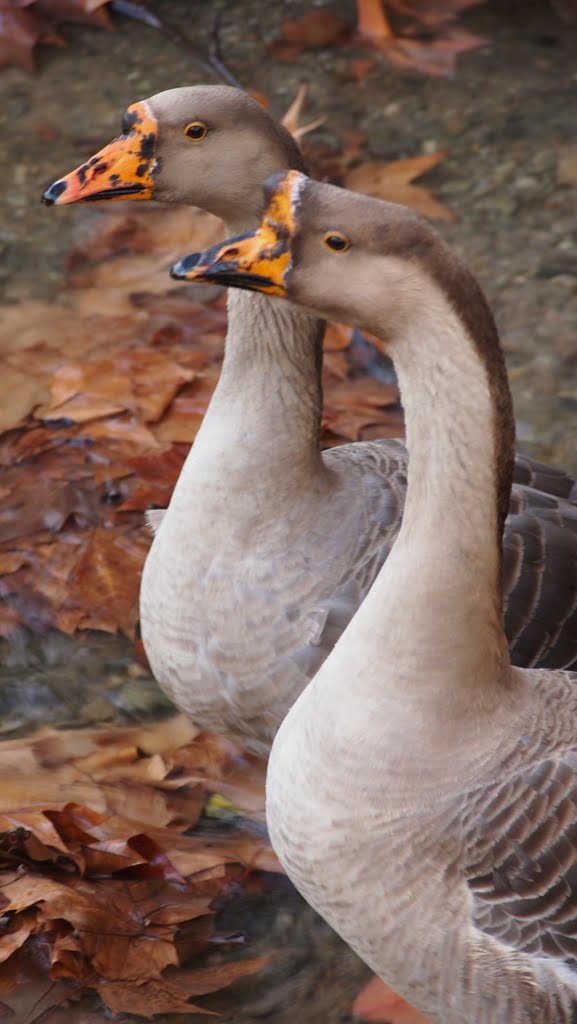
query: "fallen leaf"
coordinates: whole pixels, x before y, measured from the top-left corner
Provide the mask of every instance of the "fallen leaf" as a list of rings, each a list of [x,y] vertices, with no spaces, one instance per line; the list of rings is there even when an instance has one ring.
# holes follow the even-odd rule
[[[15,914],[0,928],[0,964],[12,956],[14,952],[20,948],[37,928],[37,912],[33,909],[27,909]]]
[[[166,353],[140,347],[116,352],[114,358],[79,364],[69,363],[58,368],[51,381],[51,403],[35,410],[35,418],[46,420],[65,418],[78,423],[113,415],[127,411],[132,412],[148,423],[159,420],[182,385],[194,379],[194,372],[181,366]]]
[[[191,247],[204,248],[223,233],[216,219],[190,208],[174,210],[148,209],[130,215],[115,210],[98,217],[98,231],[72,252],[67,302],[26,301],[4,308],[0,332],[5,371],[0,381],[0,443],[0,635],[8,635],[22,624],[33,630],[55,628],[68,633],[90,628],[136,636],[139,578],[151,540],[143,515],[150,508],[167,506],[180,469],[204,415],[220,373],[226,324],[225,297],[220,289],[197,290],[175,285],[166,274],[167,263]],[[326,416],[322,443],[329,446],[375,429],[385,436],[400,433],[400,418],[396,396],[383,405],[373,400],[371,388],[364,394],[358,384],[348,403],[338,391],[359,375],[358,352],[349,329],[335,329],[328,335],[324,377]],[[360,140],[358,135],[350,141],[349,157]]]
[[[358,17],[357,30],[359,37],[380,51],[396,66],[410,68],[432,76],[449,76],[453,74],[457,56],[461,53],[478,47],[488,41],[449,24],[455,18],[455,13],[484,0],[413,0],[409,2],[384,1],[385,6],[408,20],[408,24],[397,31],[384,10],[382,0],[357,0]],[[419,27],[428,31],[437,30],[443,34],[427,38],[419,38]]]
[[[140,1014],[149,1018],[160,1013],[202,1013],[216,1016],[205,1009],[191,1004],[188,1000],[193,997],[217,991],[241,977],[260,971],[267,963],[266,956],[197,970],[191,972],[181,971],[177,973],[169,970],[163,974],[161,981],[152,980],[138,986],[123,984],[97,984],[97,990],[113,1013],[133,1013],[136,1005]]]
[[[410,207],[423,216],[435,219],[454,220],[456,215],[436,201],[428,189],[412,184],[413,180],[421,176],[438,164],[446,155],[443,151],[430,155],[424,155],[396,161],[386,164],[380,164],[374,161],[368,161],[351,170],[347,171],[343,180],[344,185],[349,189],[392,202],[396,202]]]
[[[264,813],[264,765],[221,738],[198,732],[183,715],[157,725],[59,732],[46,727],[31,737],[0,743],[0,994],[6,999],[15,984],[22,984],[19,954],[24,952],[40,976],[49,969],[51,981],[73,983],[63,994],[94,988],[112,1012],[128,1012],[147,1017],[159,1012],[209,1012],[189,1000],[221,989],[236,979],[260,971],[268,961],[262,957],[209,964],[198,958],[210,950],[213,937],[215,899],[225,899],[233,881],[238,889],[254,870],[281,870],[259,825]],[[206,800],[221,785],[232,794],[245,819],[230,819],[225,836],[207,836],[206,828],[195,833]],[[244,821],[248,816],[256,822],[251,830]]]
[[[351,61],[349,66],[353,76],[357,82],[362,83],[370,72],[376,67],[376,60],[369,58],[358,58]]]
[[[39,11],[52,21],[78,23],[109,29],[113,28],[106,6],[108,0],[35,0],[34,9]]]
[[[33,51],[36,44],[41,42],[59,46],[65,46],[65,42],[49,25],[40,15],[27,9],[22,9],[4,1],[0,4],[0,69],[10,66],[19,67],[30,73],[34,71]]]
[[[361,439],[363,428],[376,423],[382,424],[382,409],[398,403],[398,392],[396,386],[365,378],[360,378],[336,383],[332,388],[330,400],[326,402],[322,425],[338,436],[353,441]]]
[[[293,62],[304,49],[325,47],[346,41],[350,35],[350,27],[340,18],[328,11],[321,9],[313,9],[304,14],[299,20],[295,21],[284,19],[282,27],[282,37],[272,42],[267,48],[269,53],[276,59],[289,62]]]

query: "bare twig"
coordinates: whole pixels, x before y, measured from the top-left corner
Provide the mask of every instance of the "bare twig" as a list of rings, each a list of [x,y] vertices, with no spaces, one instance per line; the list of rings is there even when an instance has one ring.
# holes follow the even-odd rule
[[[221,57],[219,33],[220,19],[220,12],[215,12],[212,19],[209,54],[209,62],[216,72],[229,84],[245,92],[245,89],[223,62]]]
[[[195,63],[210,75],[216,75],[230,84],[238,88],[243,88],[221,61],[218,52],[218,37],[216,37],[216,49],[214,41],[215,28],[214,21],[211,30],[210,56],[208,63],[203,57],[187,36],[170,24],[161,18],[147,6],[134,0],[110,0],[110,8],[117,13],[141,22],[163,34],[190,53]]]

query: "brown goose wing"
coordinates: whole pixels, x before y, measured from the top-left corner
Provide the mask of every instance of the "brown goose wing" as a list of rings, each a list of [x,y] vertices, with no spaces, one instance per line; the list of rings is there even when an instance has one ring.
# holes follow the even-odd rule
[[[476,926],[512,947],[537,956],[546,956],[577,963],[577,750],[556,759],[545,760],[532,769],[523,771],[485,791],[479,801],[473,796],[467,806],[468,825],[476,838],[475,849],[467,869],[468,883],[474,899],[474,917]]]
[[[551,495],[575,501],[577,500],[577,482],[574,476],[562,469],[547,465],[528,456],[517,453],[515,461],[514,474],[514,483],[523,485]]]
[[[577,668],[577,504],[530,487],[514,486],[504,534],[503,584],[504,588],[505,624],[513,665],[554,668]]]

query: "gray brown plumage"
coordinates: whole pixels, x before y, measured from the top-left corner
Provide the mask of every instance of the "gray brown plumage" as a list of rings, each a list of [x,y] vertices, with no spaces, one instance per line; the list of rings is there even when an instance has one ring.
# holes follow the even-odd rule
[[[317,183],[293,172],[275,176],[267,188],[272,205],[260,231],[203,254],[198,263],[201,278],[272,290],[316,314],[330,315],[385,337],[396,365],[405,408],[409,454],[407,490],[402,525],[389,555],[369,593],[324,664],[286,716],[272,746],[267,779],[267,816],[272,842],[290,877],[304,896],[385,981],[437,1024],[573,1024],[577,1021],[577,673],[511,667],[502,618],[500,524],[514,466],[512,405],[498,337],[481,290],[432,229],[404,209]],[[510,578],[521,565],[538,566],[553,545],[560,515],[574,522],[574,509],[562,496],[515,487],[513,516],[504,536],[512,551],[525,549],[505,570]],[[550,489],[567,491],[571,482],[552,471]],[[523,459],[518,471],[534,480],[540,468]]]
[[[319,453],[321,323],[291,307],[280,307],[261,295],[229,294],[229,326],[222,377],[166,513],[155,510],[150,517],[157,532],[144,571],[141,602],[143,639],[155,676],[171,698],[203,727],[230,733],[255,752],[265,756],[283,716],[334,645],[380,569],[399,528],[406,489],[407,456],[404,444],[388,441],[351,445]],[[261,181],[269,172],[302,165],[296,142],[250,97],[227,87],[194,87],[166,91],[128,109],[121,138],[46,191],[46,201],[55,204],[118,196],[197,204],[220,216],[235,235],[256,225],[263,208]],[[577,660],[577,632],[567,610],[577,597],[574,507],[560,500],[555,507],[562,529],[552,530],[546,498],[526,489],[526,485],[558,488],[557,474],[522,457],[516,465],[523,484],[515,490],[516,513],[506,532],[505,576],[513,658],[523,664],[569,665]],[[207,127],[205,137],[194,140],[185,133],[188,125]],[[546,559],[534,561],[538,537]]]

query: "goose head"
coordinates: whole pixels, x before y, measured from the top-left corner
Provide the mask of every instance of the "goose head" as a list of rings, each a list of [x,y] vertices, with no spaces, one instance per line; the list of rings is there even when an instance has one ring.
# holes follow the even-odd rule
[[[351,192],[325,183],[315,182],[295,170],[274,174],[263,185],[267,209],[260,226],[253,234],[242,235],[197,254],[184,257],[170,271],[176,279],[214,282],[290,299],[313,315],[346,323],[379,335],[391,344],[405,333],[410,318],[418,317],[426,295],[428,305],[426,313],[429,322],[435,311],[430,308],[431,297],[438,292],[458,306],[459,313],[467,320],[473,297],[475,310],[487,310],[479,288],[432,227],[407,208]]]
[[[195,86],[168,90],[130,105],[122,118],[120,135],[78,167],[46,188],[42,198],[48,206],[102,200],[135,200],[152,199],[198,206],[215,214],[237,231],[255,227],[263,212],[262,179],[276,171],[303,167],[302,157],[295,141],[255,100],[240,90],[224,86]]]
[[[184,258],[170,269],[176,279],[213,282],[287,299],[314,317],[333,319],[375,334],[386,342],[397,368],[406,415],[407,438],[410,449],[409,403],[418,392],[414,385],[416,376],[430,379],[430,393],[449,402],[450,386],[457,379],[467,379],[471,362],[479,367],[491,392],[500,450],[497,460],[499,484],[499,538],[509,499],[514,431],[512,409],[503,354],[492,314],[481,288],[463,263],[453,254],[433,228],[407,208],[308,179],[305,175],[295,170],[273,175],[263,186],[267,207],[259,229]]]

